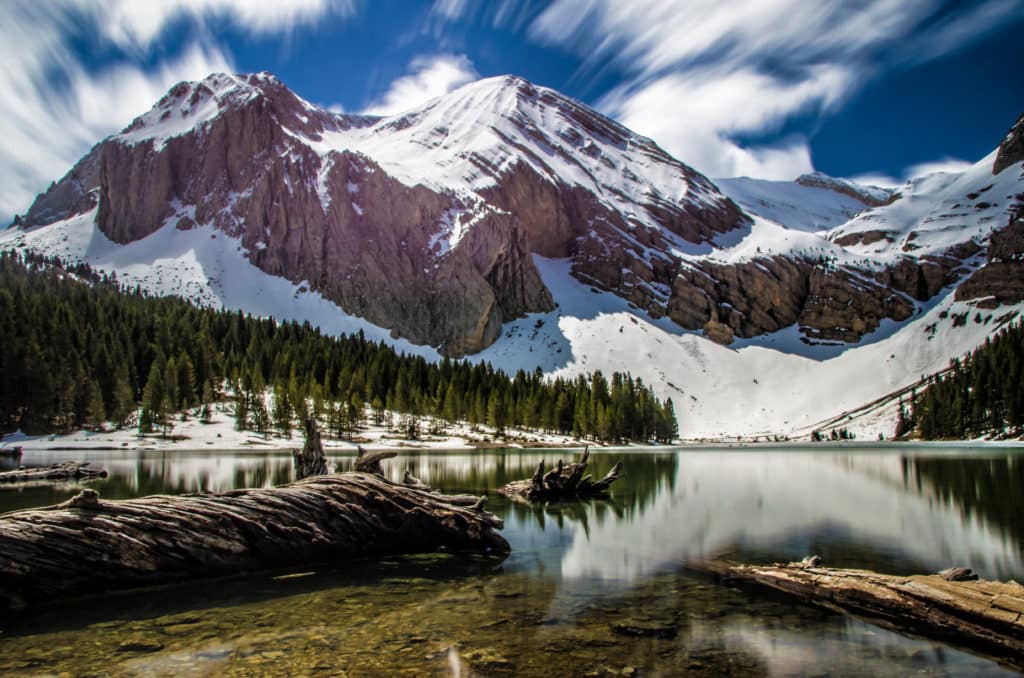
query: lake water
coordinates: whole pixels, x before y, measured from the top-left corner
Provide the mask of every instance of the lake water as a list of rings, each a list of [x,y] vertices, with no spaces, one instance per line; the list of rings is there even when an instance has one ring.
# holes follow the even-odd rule
[[[985,578],[1024,580],[1024,454],[1020,449],[910,445],[857,447],[824,445],[811,448],[601,450],[591,456],[596,476],[621,459],[627,476],[615,484],[611,501],[529,508],[492,493],[488,507],[507,521],[503,533],[514,550],[505,562],[440,554],[364,560],[332,568],[318,566],[52,605],[0,622],[0,675],[451,675],[600,676],[749,675],[1007,675],[997,664],[936,642],[901,636],[849,617],[729,588],[686,572],[687,561],[715,556],[747,562],[787,561],[818,553],[828,565],[908,574],[929,572],[955,565],[971,566]],[[84,458],[111,471],[109,479],[88,483],[105,498],[267,486],[292,480],[291,455],[277,452],[179,452],[26,452],[25,465]],[[411,452],[384,463],[395,480],[406,470],[448,493],[480,493],[531,474],[540,460],[569,459],[569,451],[498,450],[467,452]],[[57,503],[82,488],[73,484],[0,489],[0,511]],[[343,471],[353,458],[336,455]]]

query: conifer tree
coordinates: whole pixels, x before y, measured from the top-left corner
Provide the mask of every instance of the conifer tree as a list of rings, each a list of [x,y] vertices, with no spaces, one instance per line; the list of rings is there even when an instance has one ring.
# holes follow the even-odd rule
[[[87,419],[89,427],[95,431],[99,431],[103,429],[107,417],[101,389],[97,380],[91,379],[88,386],[88,396]]]

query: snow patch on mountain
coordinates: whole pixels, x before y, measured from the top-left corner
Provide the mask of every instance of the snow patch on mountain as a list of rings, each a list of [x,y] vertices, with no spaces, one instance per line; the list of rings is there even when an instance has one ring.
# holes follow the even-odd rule
[[[716,186],[748,213],[774,221],[791,229],[812,233],[827,231],[845,223],[868,208],[865,203],[851,196],[818,186],[810,186],[788,181],[773,181],[741,177],[725,179],[714,179]]]
[[[874,232],[885,234],[884,238],[866,243],[862,240],[844,245],[848,251],[885,263],[894,263],[908,254],[918,257],[942,254],[951,247],[971,239],[980,244],[994,231],[1006,225],[1011,207],[1023,192],[1018,172],[1007,171],[992,176],[992,166],[996,156],[994,151],[965,171],[957,173],[939,172],[912,179],[899,190],[900,196],[890,204],[866,211],[830,231],[827,237],[834,242],[843,242]]]

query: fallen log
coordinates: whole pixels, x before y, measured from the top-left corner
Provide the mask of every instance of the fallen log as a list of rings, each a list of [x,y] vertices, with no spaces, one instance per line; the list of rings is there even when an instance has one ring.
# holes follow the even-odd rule
[[[965,568],[954,568],[932,575],[894,576],[863,570],[825,568],[820,566],[821,558],[807,557],[803,562],[765,566],[743,565],[719,561],[708,561],[688,564],[688,568],[712,576],[729,583],[767,589],[794,596],[802,601],[833,610],[858,615],[875,624],[896,631],[942,640],[996,660],[1018,670],[1024,670],[1024,587],[1015,582],[983,581]]]
[[[108,474],[106,470],[88,468],[89,462],[69,462],[56,463],[46,467],[20,468],[12,471],[0,472],[0,483],[13,483],[39,481],[59,481],[86,480],[100,478],[106,478]]]
[[[579,462],[563,465],[562,460],[557,461],[555,468],[545,473],[545,461],[540,462],[532,478],[510,482],[496,491],[517,500],[530,502],[541,501],[567,501],[583,499],[606,497],[611,484],[624,475],[621,462],[616,463],[608,473],[600,480],[595,482],[590,475],[584,475],[588,466],[589,446],[584,451]]]
[[[371,474],[349,473],[310,478],[275,488],[238,490],[216,495],[152,496],[120,501],[103,501],[91,489],[58,506],[0,514],[0,606],[16,609],[28,603],[75,595],[161,584],[243,572],[331,562],[366,555],[445,551],[475,551],[505,556],[511,548],[496,530],[503,526],[502,520],[476,506],[468,507],[459,500],[393,483]]]

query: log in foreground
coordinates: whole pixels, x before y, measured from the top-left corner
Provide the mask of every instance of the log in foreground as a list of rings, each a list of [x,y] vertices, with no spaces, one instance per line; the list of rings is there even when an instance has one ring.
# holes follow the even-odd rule
[[[371,474],[348,473],[314,477],[276,488],[239,490],[217,495],[152,496],[121,501],[101,501],[95,491],[87,490],[65,503],[48,508],[18,511],[0,515],[0,606],[17,609],[29,603],[73,595],[153,585],[242,572],[330,562],[364,555],[469,550],[505,556],[511,548],[498,531],[503,521],[478,506],[466,506],[461,500],[393,483]]]
[[[1017,670],[1024,670],[1024,587],[1015,582],[983,581],[965,568],[955,568],[931,575],[895,576],[863,570],[821,568],[819,557],[812,557],[802,562],[767,566],[741,565],[718,561],[689,564],[690,568],[731,583],[771,589],[829,609],[855,614],[886,628],[945,641],[994,659]]]
[[[22,468],[10,471],[0,472],[0,483],[12,483],[42,481],[58,481],[85,480],[99,478],[106,478],[108,474],[106,470],[87,468],[90,462],[72,462],[68,461],[44,467]]]
[[[531,502],[536,501],[569,501],[573,500],[606,497],[611,484],[623,475],[621,462],[616,463],[608,473],[600,480],[595,482],[589,474],[585,475],[589,457],[589,447],[586,447],[579,462],[564,465],[559,459],[555,468],[545,473],[545,462],[541,461],[531,479],[514,481],[498,489],[498,492],[514,499]]]

